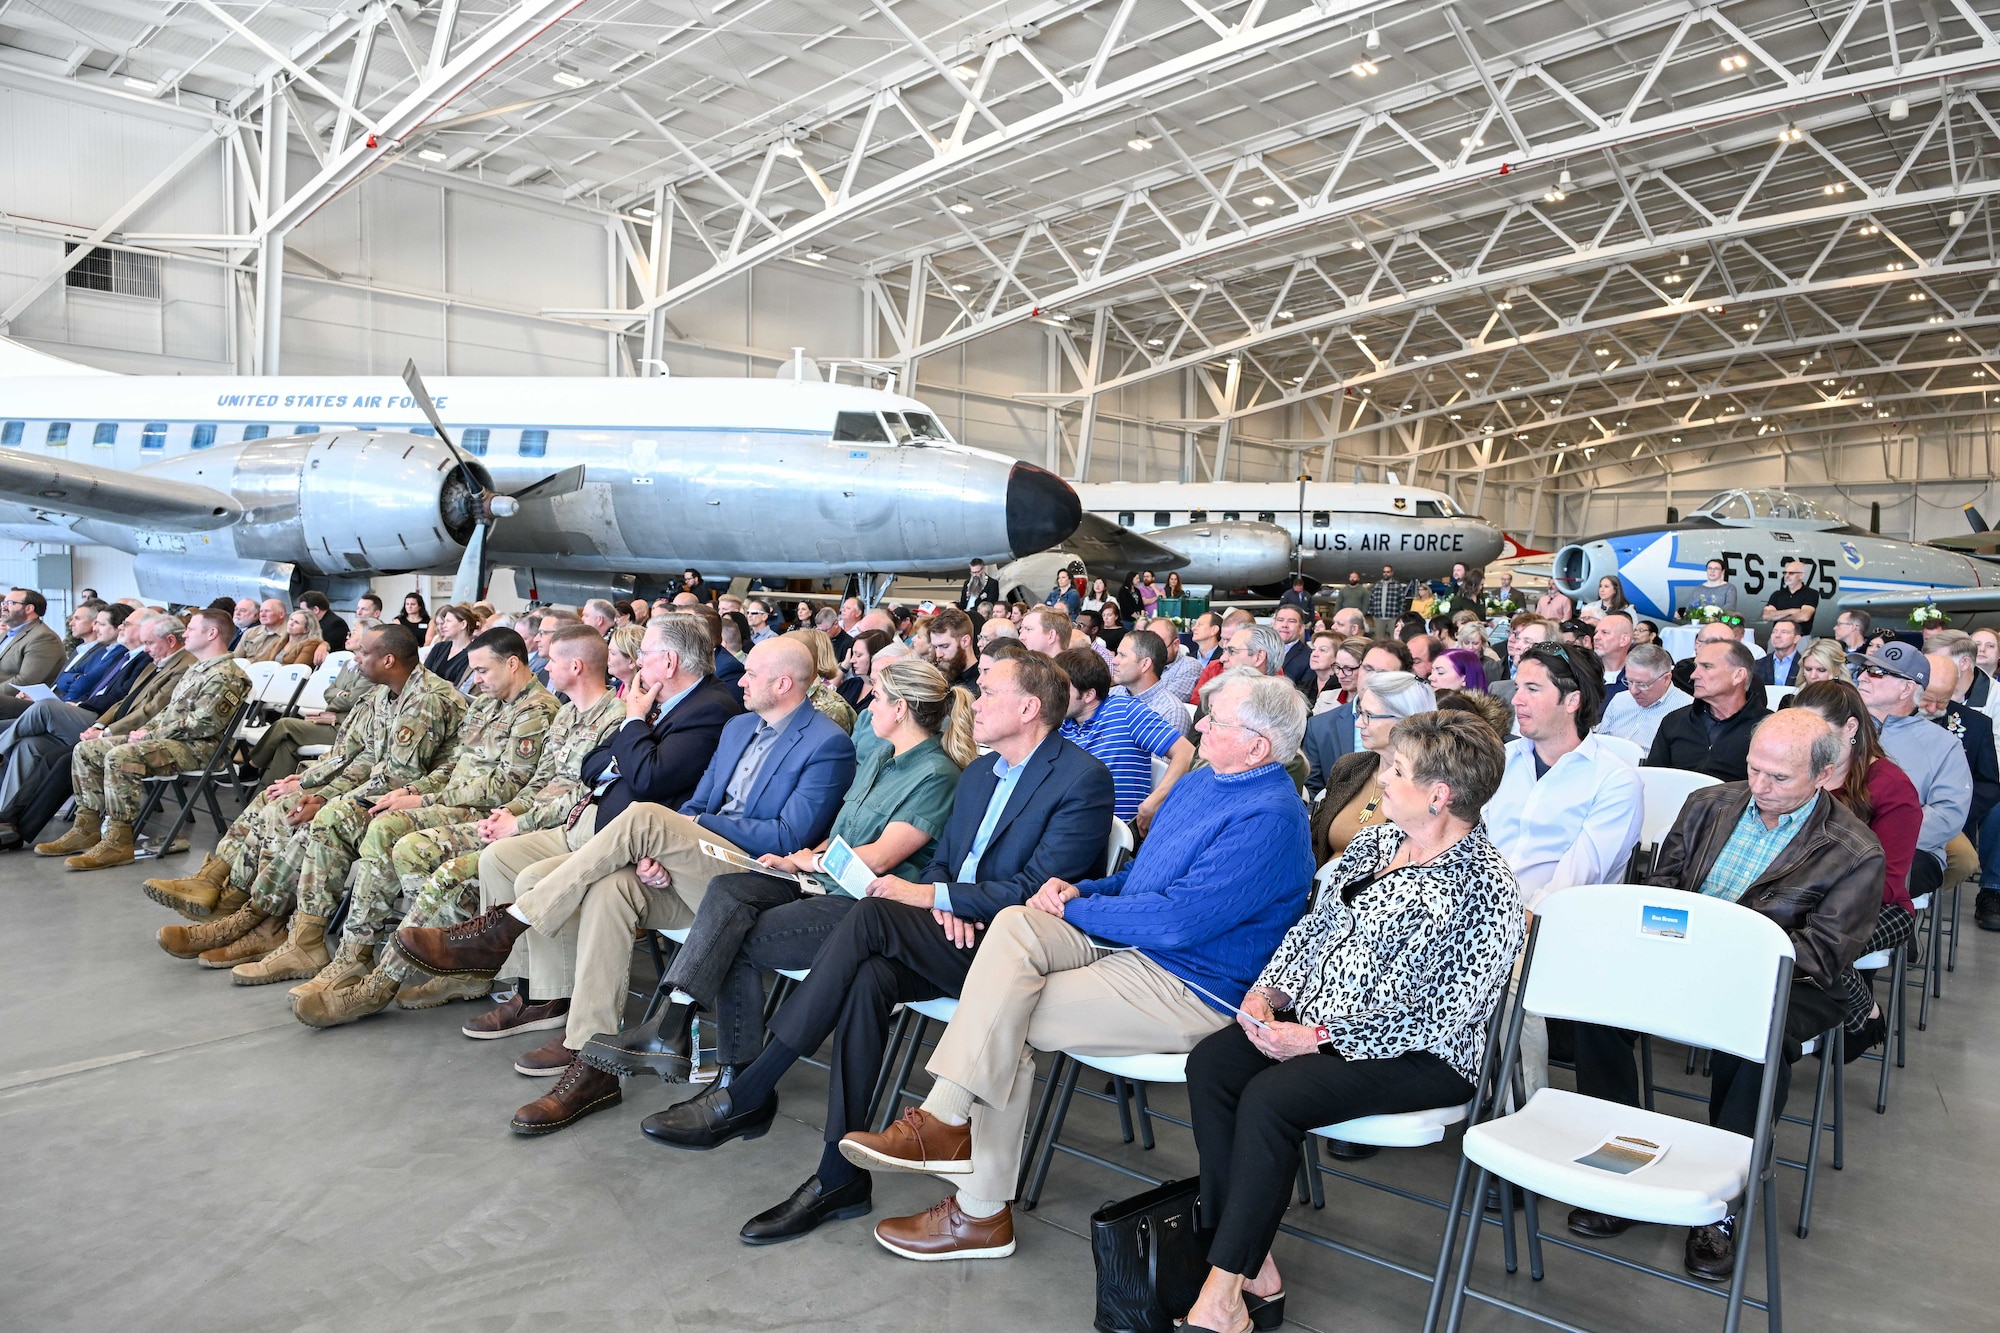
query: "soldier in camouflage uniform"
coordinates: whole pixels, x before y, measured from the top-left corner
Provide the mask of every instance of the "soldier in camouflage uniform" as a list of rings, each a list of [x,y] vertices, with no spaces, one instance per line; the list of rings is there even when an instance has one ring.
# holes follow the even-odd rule
[[[266,851],[283,843],[292,831],[284,822],[301,791],[310,795],[357,763],[365,770],[373,759],[362,754],[362,739],[371,733],[369,719],[383,691],[349,660],[325,691],[326,708],[340,719],[327,754],[297,774],[278,779],[257,793],[193,875],[180,878],[149,878],[142,887],[147,896],[196,922],[234,913],[247,901]],[[177,941],[168,951],[184,958],[199,953],[180,951],[181,928],[167,928]]]
[[[297,779],[315,779],[311,790],[294,789],[268,801],[234,847],[218,848],[234,858],[234,883],[247,889],[250,898],[233,914],[192,928],[164,927],[159,940],[167,951],[183,958],[200,949],[203,965],[232,967],[243,960],[262,958],[277,949],[314,822],[359,819],[378,796],[423,776],[442,759],[448,762],[464,700],[446,681],[420,668],[416,637],[400,625],[388,625],[365,632],[356,650],[356,667],[382,687],[357,706],[339,748]],[[324,951],[315,932],[312,947],[322,955],[312,972],[324,965]]]
[[[392,851],[402,838],[418,830],[445,829],[475,821],[518,794],[533,775],[559,704],[528,668],[526,642],[511,628],[496,628],[473,641],[467,661],[477,696],[461,722],[453,763],[378,799],[368,810],[369,820],[359,831],[314,825],[298,890],[300,912],[329,918],[336,907],[350,865],[355,871],[340,949],[320,974],[292,992],[294,996],[372,971],[375,938],[403,887],[393,870]],[[359,833],[355,841],[336,840]]]
[[[590,793],[579,778],[583,759],[625,721],[624,702],[606,686],[604,641],[587,628],[571,627],[551,640],[548,669],[552,686],[570,698],[548,730],[535,771],[517,793],[483,820],[415,830],[397,839],[387,854],[395,879],[373,891],[386,899],[405,889],[413,896],[404,923],[444,927],[475,916],[479,909],[478,850],[495,839],[562,825]],[[484,980],[415,976],[394,949],[380,949],[372,972],[357,968],[329,978],[325,972],[295,997],[294,1011],[302,1022],[321,1027],[337,1025],[385,1009],[391,999],[410,1009],[434,1007],[454,999],[483,997],[492,987]],[[351,924],[359,911],[370,917],[370,932],[378,931],[390,904],[362,907],[363,889],[358,879],[348,911]],[[363,875],[378,873],[372,863]]]
[[[79,743],[72,753],[72,778],[77,804],[74,828],[63,839],[35,846],[40,855],[65,855],[70,870],[92,870],[134,862],[134,823],[145,800],[143,778],[179,772],[202,764],[223,730],[232,725],[250,691],[249,678],[227,652],[235,625],[225,613],[203,610],[191,615],[184,644],[196,661],[182,675],[165,707],[144,727],[119,738],[104,736]]]

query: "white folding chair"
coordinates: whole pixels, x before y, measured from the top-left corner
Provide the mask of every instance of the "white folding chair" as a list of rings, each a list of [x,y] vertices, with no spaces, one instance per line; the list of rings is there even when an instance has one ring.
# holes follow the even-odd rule
[[[1151,757],[1152,790],[1157,790],[1164,780],[1169,769],[1168,760],[1156,755]]]
[[[1688,797],[1701,788],[1718,784],[1719,780],[1706,774],[1664,767],[1640,767],[1638,771],[1643,789],[1641,834],[1634,850],[1633,864],[1635,869],[1643,870],[1650,867],[1658,847],[1675,823]]]
[[[1596,735],[1598,745],[1623,759],[1634,768],[1640,767],[1646,755],[1646,750],[1636,742],[1599,731]]]
[[[1136,840],[1132,829],[1123,820],[1112,818],[1103,871],[1105,877],[1116,873],[1124,856],[1135,848]]]
[[[1779,709],[1783,702],[1789,699],[1797,693],[1799,687],[1791,685],[1765,685],[1767,707],[1773,711]]]
[[[1518,1111],[1476,1124],[1466,1133],[1462,1152],[1479,1170],[1470,1198],[1481,1201],[1491,1176],[1526,1190],[1531,1273],[1541,1275],[1541,1241],[1725,1298],[1725,1333],[1736,1333],[1744,1304],[1766,1310],[1773,1330],[1779,1326],[1780,1290],[1778,1233],[1769,1195],[1776,1174],[1772,1150],[1775,1093],[1793,965],[1793,949],[1784,931],[1761,914],[1723,900],[1647,886],[1605,885],[1554,895],[1542,903],[1509,1024],[1502,1068],[1516,1064],[1522,1013],[1642,1032],[1763,1064],[1753,1136],[1552,1088],[1541,1089]],[[1697,1227],[1737,1216],[1735,1267],[1726,1294],[1689,1278],[1539,1231],[1537,1195],[1578,1207],[1651,1224]],[[1468,1228],[1452,1281],[1447,1332],[1458,1333],[1467,1295],[1542,1323],[1571,1329],[1546,1314],[1468,1286],[1480,1228]],[[1621,1175],[1580,1161],[1617,1134],[1667,1145],[1668,1150],[1641,1170]],[[1759,1203],[1763,1201],[1767,1292],[1763,1303],[1746,1298],[1744,1289]],[[1450,1262],[1454,1225],[1449,1223],[1437,1270],[1440,1284]],[[1453,1224],[1465,1203],[1463,1182],[1450,1215]]]

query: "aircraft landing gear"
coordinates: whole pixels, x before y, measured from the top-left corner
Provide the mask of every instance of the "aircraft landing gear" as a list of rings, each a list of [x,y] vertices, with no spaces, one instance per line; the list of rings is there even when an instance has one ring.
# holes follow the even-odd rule
[[[873,608],[883,599],[896,575],[892,574],[863,572],[850,575],[847,595],[858,597],[866,608]]]

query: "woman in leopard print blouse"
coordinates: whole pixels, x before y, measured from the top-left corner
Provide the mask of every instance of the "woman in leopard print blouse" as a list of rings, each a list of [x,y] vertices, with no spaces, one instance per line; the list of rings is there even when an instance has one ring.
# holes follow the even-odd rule
[[[1208,1280],[1187,1319],[1188,1329],[1235,1333],[1250,1327],[1252,1313],[1282,1298],[1282,1281],[1268,1253],[1295,1178],[1302,1139],[1311,1128],[1369,1115],[1413,1112],[1470,1101],[1487,1025],[1525,940],[1525,914],[1513,875],[1485,833],[1479,814],[1500,783],[1505,753],[1489,725],[1469,713],[1428,712],[1396,724],[1380,776],[1383,823],[1362,828],[1341,856],[1321,869],[1312,909],[1291,929],[1244,1002],[1244,1018],[1204,1040],[1189,1057],[1187,1071],[1205,1220],[1215,1227]]]

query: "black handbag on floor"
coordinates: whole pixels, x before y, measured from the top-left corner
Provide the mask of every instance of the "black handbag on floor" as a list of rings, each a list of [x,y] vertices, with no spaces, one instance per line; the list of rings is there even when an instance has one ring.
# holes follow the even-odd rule
[[[1104,1206],[1091,1217],[1091,1239],[1097,1279],[1095,1327],[1101,1333],[1173,1333],[1173,1322],[1192,1306],[1208,1273],[1208,1238],[1198,1227],[1198,1178],[1167,1182],[1142,1194]]]

